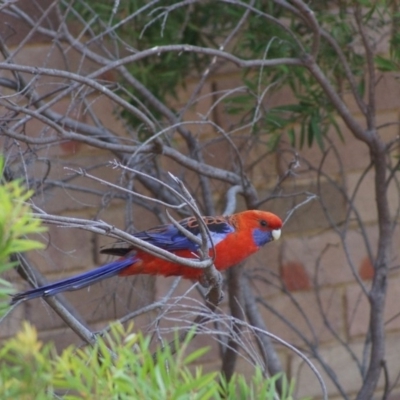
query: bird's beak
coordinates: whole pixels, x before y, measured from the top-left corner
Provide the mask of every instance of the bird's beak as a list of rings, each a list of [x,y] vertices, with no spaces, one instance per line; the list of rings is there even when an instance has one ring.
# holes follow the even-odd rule
[[[272,230],[272,236],[274,240],[278,240],[279,239],[281,235],[281,230],[279,229],[275,229],[277,230]]]

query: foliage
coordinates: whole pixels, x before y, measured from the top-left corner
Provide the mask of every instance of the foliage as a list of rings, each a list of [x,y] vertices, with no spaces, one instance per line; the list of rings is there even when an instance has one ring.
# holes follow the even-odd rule
[[[227,112],[241,117],[238,126],[258,119],[258,123],[251,126],[254,132],[261,130],[270,134],[270,146],[275,146],[283,133],[287,133],[292,144],[301,148],[305,145],[312,146],[315,142],[322,150],[328,132],[332,130],[341,135],[335,120],[336,110],[320,85],[303,67],[292,67],[282,64],[272,68],[266,68],[255,73],[254,68],[242,69],[247,89],[245,93],[234,93],[223,100]],[[110,0],[101,4],[93,0],[75,2],[75,10],[99,34],[107,25],[124,40],[133,53],[154,47],[181,44],[216,48],[220,47],[219,37],[224,37],[238,25],[245,10],[244,4],[229,7],[223,2],[215,2],[211,8],[208,2],[194,3],[188,8],[184,2],[171,5],[170,1],[157,1],[150,4],[144,0],[122,0],[117,4]],[[314,36],[310,34],[307,25],[289,11],[272,2],[256,1],[243,30],[240,39],[230,45],[233,54],[243,59],[280,59],[293,57],[302,58],[305,51],[311,51]],[[313,5],[316,19],[321,25],[321,38],[318,60],[320,66],[340,95],[353,90],[343,64],[338,58],[337,49],[332,46],[333,39],[347,61],[349,69],[355,78],[356,90],[359,96],[363,98],[368,71],[365,61],[365,55],[358,47],[362,39],[356,23],[348,8],[355,6],[352,0],[337,3],[337,10],[326,13],[326,2],[317,2]],[[184,85],[187,78],[205,70],[211,60],[210,56],[196,52],[177,53],[172,51],[141,59],[129,65],[129,72],[159,99],[165,101],[176,95],[178,87]],[[381,71],[398,71],[400,33],[397,28],[399,16],[398,6],[393,2],[379,2],[366,1],[361,4],[370,11],[362,16],[361,24],[370,32],[380,32],[385,25],[392,26],[389,54],[375,56],[375,67]],[[289,86],[293,103],[269,108],[260,102],[266,94],[260,91],[269,86],[268,94]],[[154,117],[159,118],[161,114],[134,88],[124,86],[124,90],[131,90],[136,99],[135,105],[150,110]],[[137,119],[128,113],[122,112],[123,116],[134,126],[138,125]],[[271,18],[267,25],[263,17]],[[130,23],[123,23],[129,15]],[[299,129],[292,128],[297,124]]]
[[[20,180],[14,180],[9,182],[1,181],[0,187],[0,274],[10,269],[15,265],[8,259],[17,253],[24,252],[34,249],[42,248],[43,246],[40,242],[26,238],[25,236],[34,233],[42,232],[44,230],[39,219],[33,218],[30,214],[30,206],[26,203],[34,192],[25,189]],[[11,284],[5,280],[0,278],[0,302],[8,303],[8,296],[13,290]],[[5,305],[0,303],[0,317],[5,310]],[[3,171],[3,164],[4,160],[0,157],[0,171]]]
[[[230,18],[226,19],[226,7],[222,4],[216,4],[211,7],[206,3],[193,4],[188,14],[186,7],[176,7],[173,12],[163,12],[166,7],[171,6],[171,1],[160,1],[154,6],[149,5],[146,0],[121,0],[115,8],[115,2],[111,0],[101,3],[89,0],[74,3],[75,10],[71,10],[71,18],[76,19],[75,12],[87,21],[92,20],[96,16],[92,26],[95,32],[101,33],[107,25],[121,25],[115,31],[124,41],[132,53],[158,46],[166,46],[183,43],[196,46],[218,46],[214,32],[224,33],[233,28],[241,14],[238,9],[236,13],[230,13]],[[138,80],[159,99],[164,100],[169,97],[176,97],[177,88],[184,85],[187,77],[199,72],[207,67],[211,57],[195,53],[182,53],[169,52],[150,57],[143,58],[131,64],[127,67],[130,74]],[[156,118],[160,118],[160,114],[146,99],[141,93],[133,88],[124,86],[124,90],[130,90],[136,99],[135,105],[145,110],[148,106]],[[129,113],[123,112],[122,114],[133,126],[138,126],[139,121]],[[131,21],[127,24],[122,23],[128,16]]]
[[[8,340],[0,350],[0,398],[9,399],[23,399],[34,398],[39,400],[62,398],[70,400],[77,399],[174,399],[178,400],[191,399],[205,400],[210,399],[276,399],[275,385],[278,375],[267,380],[258,369],[249,383],[241,376],[236,374],[228,384],[217,372],[203,372],[201,368],[191,364],[208,350],[202,348],[186,356],[187,346],[191,337],[181,344],[176,355],[172,354],[170,346],[159,349],[155,358],[149,348],[150,338],[132,332],[132,326],[126,329],[120,324],[112,325],[110,333],[103,337],[99,337],[95,346],[78,349],[71,346],[58,355],[52,343],[44,345],[39,341],[34,327],[25,322],[22,330],[13,338]],[[292,399],[293,386],[285,384],[281,399]]]

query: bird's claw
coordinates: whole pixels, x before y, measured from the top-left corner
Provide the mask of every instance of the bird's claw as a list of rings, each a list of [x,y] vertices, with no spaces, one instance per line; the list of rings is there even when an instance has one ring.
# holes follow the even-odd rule
[[[215,273],[209,274],[204,273],[198,280],[199,284],[203,287],[207,289],[211,287],[220,286],[222,286],[223,280],[221,273],[217,270],[215,270]]]
[[[201,286],[206,289],[210,288],[211,285],[209,280],[208,279],[205,275],[204,273],[199,279],[198,281]]]

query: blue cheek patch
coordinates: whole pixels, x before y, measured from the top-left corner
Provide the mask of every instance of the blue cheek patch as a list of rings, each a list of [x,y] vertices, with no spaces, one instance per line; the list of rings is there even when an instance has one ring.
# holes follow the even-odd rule
[[[260,229],[254,229],[252,233],[253,238],[255,243],[257,246],[258,247],[260,247],[273,240],[272,233],[269,231],[263,231]]]

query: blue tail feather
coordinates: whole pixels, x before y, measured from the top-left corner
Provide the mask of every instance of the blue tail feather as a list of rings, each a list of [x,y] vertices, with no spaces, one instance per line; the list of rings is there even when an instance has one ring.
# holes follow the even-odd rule
[[[77,290],[90,285],[99,281],[116,275],[124,269],[133,264],[136,260],[133,258],[125,258],[113,262],[100,267],[57,282],[51,283],[44,286],[33,289],[13,295],[11,300],[11,304],[40,297],[52,296],[58,293],[65,291]]]

